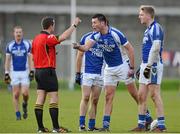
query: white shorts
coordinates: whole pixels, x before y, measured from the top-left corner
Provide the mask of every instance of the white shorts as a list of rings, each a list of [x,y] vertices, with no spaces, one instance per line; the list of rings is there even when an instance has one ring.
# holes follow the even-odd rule
[[[91,85],[102,87],[103,85],[103,76],[99,74],[93,74],[87,73],[83,73],[82,81],[82,85],[89,86],[93,86]]]
[[[117,86],[117,83],[120,81],[125,82],[126,85],[133,82],[135,80],[131,77],[128,77],[129,66],[127,62],[124,62],[124,63],[118,66],[112,67],[110,67],[106,66],[104,72],[104,85],[110,85]]]
[[[140,70],[140,72],[139,83],[146,84],[146,85],[149,84],[161,84],[163,73],[163,64],[159,63],[158,65],[154,66],[151,67],[151,71],[150,78],[148,79],[145,78],[143,74],[144,70],[147,65],[147,63],[141,63]]]
[[[10,75],[11,79],[11,84],[12,86],[22,84],[20,85],[25,85],[29,86],[30,81],[29,83],[29,76],[28,78],[29,72],[27,71],[11,71]]]

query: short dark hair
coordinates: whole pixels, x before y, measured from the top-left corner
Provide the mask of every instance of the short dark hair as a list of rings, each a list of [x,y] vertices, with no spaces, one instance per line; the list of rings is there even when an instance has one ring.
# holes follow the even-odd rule
[[[43,29],[47,29],[52,25],[54,25],[55,21],[53,17],[51,17],[47,16],[43,18],[41,22],[41,25]]]
[[[97,18],[100,22],[106,22],[104,23],[108,25],[109,22],[105,16],[106,15],[100,14],[96,14],[91,18],[93,19]]]
[[[155,8],[153,6],[149,5],[141,5],[140,8],[140,10],[144,11],[146,13],[150,14],[152,19],[153,18],[155,17]]]

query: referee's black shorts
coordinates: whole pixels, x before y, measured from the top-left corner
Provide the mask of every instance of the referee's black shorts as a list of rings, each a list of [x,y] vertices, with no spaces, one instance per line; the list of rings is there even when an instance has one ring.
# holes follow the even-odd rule
[[[51,92],[58,91],[58,82],[56,72],[54,68],[39,68],[41,69],[36,69],[35,72],[35,77],[37,84],[37,89],[45,90],[47,92]]]

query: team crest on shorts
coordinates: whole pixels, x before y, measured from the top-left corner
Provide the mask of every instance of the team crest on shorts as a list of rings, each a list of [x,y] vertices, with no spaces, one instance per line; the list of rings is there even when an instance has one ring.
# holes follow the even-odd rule
[[[152,75],[156,75],[157,73],[157,68],[152,68]]]
[[[157,74],[157,68],[152,68],[152,74],[155,75]]]

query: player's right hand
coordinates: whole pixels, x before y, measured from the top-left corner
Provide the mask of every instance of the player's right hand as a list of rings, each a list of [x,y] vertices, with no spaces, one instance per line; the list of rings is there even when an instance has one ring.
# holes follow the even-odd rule
[[[4,80],[4,81],[6,84],[10,84],[11,80],[9,73],[5,73]]]
[[[80,85],[81,85],[81,73],[80,72],[76,72],[75,83],[76,83]]]
[[[151,66],[146,66],[146,68],[145,68],[143,73],[145,78],[148,79],[150,78]]]

